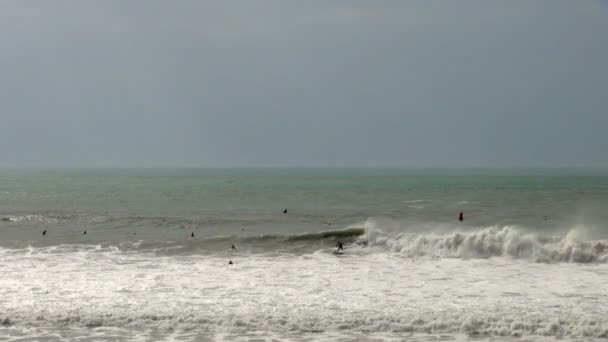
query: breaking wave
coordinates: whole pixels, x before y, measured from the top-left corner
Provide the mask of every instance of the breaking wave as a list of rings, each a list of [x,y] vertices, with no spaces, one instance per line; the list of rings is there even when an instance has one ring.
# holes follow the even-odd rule
[[[281,252],[312,253],[330,247],[338,241],[358,247],[358,253],[390,252],[409,257],[456,258],[480,258],[503,257],[541,262],[608,263],[608,240],[592,240],[585,238],[584,228],[575,228],[561,235],[547,235],[517,226],[493,226],[464,229],[461,225],[457,227],[448,225],[426,229],[425,223],[410,223],[405,227],[394,221],[378,219],[369,219],[365,222],[340,229],[300,233],[233,234],[210,236],[197,235],[194,239],[185,238],[177,239],[173,236],[165,240],[143,238],[133,235],[125,236],[126,240],[96,241],[95,245],[86,245],[75,239],[62,241],[60,249],[80,250],[113,248],[119,251],[152,252],[163,254],[203,254],[224,251],[233,244],[242,247],[239,251],[252,253]],[[158,217],[131,217],[117,218],[100,216],[35,214],[19,216],[5,216],[0,219],[0,224],[9,224],[24,222],[54,223],[69,220],[78,224],[112,222],[112,227],[165,226],[172,228],[197,227],[202,224],[222,224],[209,218],[193,219]],[[50,247],[32,239],[8,242],[11,248]],[[231,223],[237,223],[239,219],[235,218]]]
[[[475,258],[508,257],[518,259],[524,259],[540,262],[608,263],[608,240],[585,240],[580,230],[575,229],[562,236],[553,236],[547,237],[536,233],[528,232],[522,228],[514,226],[495,226],[469,231],[418,233],[405,232],[392,235],[383,233],[381,229],[375,228],[373,222],[366,222],[366,233],[359,243],[369,247],[381,247],[390,251],[412,257],[425,256],[440,258]]]

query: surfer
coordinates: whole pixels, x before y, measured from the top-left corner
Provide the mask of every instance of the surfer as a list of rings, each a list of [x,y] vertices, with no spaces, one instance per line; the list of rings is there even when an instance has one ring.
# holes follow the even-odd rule
[[[87,232],[85,229],[83,232],[83,235],[86,235],[87,233]]]
[[[194,233],[192,232],[190,236],[192,239],[194,237]]]
[[[343,246],[342,242],[338,241],[336,246],[338,250],[339,251],[343,251]]]
[[[42,235],[46,235],[46,231],[45,229],[42,233]]]
[[[236,250],[236,248],[234,244],[232,244],[231,247],[232,250]]]
[[[233,265],[233,263],[230,259],[228,264],[230,265]]]
[[[463,222],[462,221],[464,220],[463,216],[463,212],[460,212],[459,217],[459,221]]]
[[[287,209],[286,207],[283,211],[283,214],[286,214],[287,213]]]

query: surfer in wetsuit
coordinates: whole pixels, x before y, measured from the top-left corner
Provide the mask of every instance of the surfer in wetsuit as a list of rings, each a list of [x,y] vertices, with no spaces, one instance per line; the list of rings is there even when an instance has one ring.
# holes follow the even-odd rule
[[[194,237],[194,233],[192,232],[190,236],[192,239]]]
[[[464,220],[463,216],[463,212],[460,212],[459,217],[459,221],[463,222],[462,221]]]
[[[236,248],[234,244],[231,245],[231,250],[236,250]]]
[[[339,251],[343,251],[343,246],[342,242],[338,241],[336,246],[338,250]]]
[[[45,229],[42,233],[42,235],[46,235],[46,231]]]
[[[286,207],[283,211],[283,214],[286,214],[287,213],[287,209]]]
[[[87,232],[85,229],[83,232],[83,235],[86,235],[87,233]]]
[[[233,265],[233,263],[230,259],[228,264],[230,265]]]

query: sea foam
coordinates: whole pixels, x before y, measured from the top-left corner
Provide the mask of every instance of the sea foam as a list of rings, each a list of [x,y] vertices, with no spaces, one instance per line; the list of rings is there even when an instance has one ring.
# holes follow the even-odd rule
[[[126,329],[134,332],[155,331],[164,334],[174,331],[196,337],[212,333],[245,334],[252,331],[297,335],[342,333],[401,334],[451,334],[509,336],[554,336],[566,338],[608,337],[608,293],[604,285],[608,265],[599,263],[584,267],[576,263],[536,263],[521,259],[503,258],[414,258],[399,252],[368,252],[375,247],[348,246],[344,255],[338,257],[323,250],[301,255],[285,254],[272,255],[230,252],[220,255],[188,255],[166,256],[102,247],[69,249],[65,247],[32,248],[28,250],[1,249],[3,262],[0,266],[0,320],[6,328],[16,330],[39,329],[50,335],[54,330],[81,328],[91,329],[108,328]],[[235,265],[226,265],[229,258]]]
[[[494,226],[482,228],[469,228],[469,230],[455,229],[451,231],[445,225],[436,230],[423,233],[413,232],[386,233],[372,220],[364,223],[366,233],[359,242],[363,245],[374,247],[382,247],[389,251],[409,256],[420,256],[462,258],[478,258],[505,257],[530,260],[540,262],[566,262],[589,263],[598,262],[603,263],[608,261],[608,240],[585,240],[582,227],[573,229],[563,235],[553,236],[544,236],[516,226]]]

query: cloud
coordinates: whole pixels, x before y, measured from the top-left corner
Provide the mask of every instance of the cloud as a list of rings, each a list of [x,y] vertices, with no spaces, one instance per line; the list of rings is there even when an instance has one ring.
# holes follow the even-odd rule
[[[600,128],[607,124],[606,107],[608,43],[606,14],[597,2],[544,1],[491,3],[483,1],[436,3],[424,1],[352,2],[206,2],[186,0],[173,3],[162,1],[59,1],[38,3],[19,2],[7,4],[0,15],[0,43],[4,44],[0,61],[0,117],[7,130],[0,137],[0,149],[6,165],[156,165],[322,165],[439,165],[588,164],[605,163],[602,147],[608,143]]]

